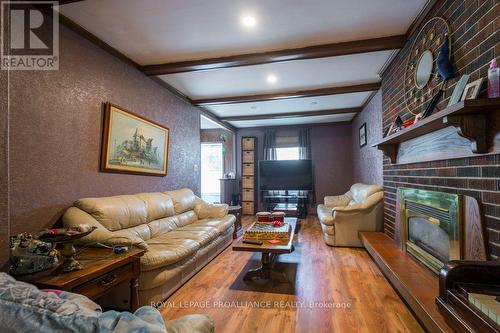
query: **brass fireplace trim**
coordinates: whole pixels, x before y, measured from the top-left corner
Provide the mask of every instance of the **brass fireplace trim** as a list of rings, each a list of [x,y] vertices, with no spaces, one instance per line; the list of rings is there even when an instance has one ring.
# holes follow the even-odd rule
[[[454,194],[407,188],[400,188],[400,231],[401,247],[403,251],[407,252],[419,260],[419,261],[437,274],[444,263],[424,250],[408,241],[408,218],[412,216],[417,216],[422,217],[434,224],[441,226],[442,222],[445,228],[448,223],[448,233],[450,242],[449,247],[450,250],[449,255],[450,260],[459,260],[463,258],[464,245],[462,207],[462,196]],[[432,208],[447,214],[451,217],[445,222],[433,217],[426,216],[417,212],[407,209],[406,202],[415,203]],[[453,230],[457,231],[453,234],[449,232]]]

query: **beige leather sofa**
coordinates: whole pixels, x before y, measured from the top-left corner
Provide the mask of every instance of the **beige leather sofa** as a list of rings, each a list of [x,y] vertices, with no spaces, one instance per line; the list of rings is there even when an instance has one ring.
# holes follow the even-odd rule
[[[111,245],[123,244],[137,246],[147,250],[141,261],[141,274],[139,280],[139,300],[141,305],[149,305],[153,302],[163,301],[185,282],[231,243],[235,217],[227,214],[227,205],[210,205],[200,199],[189,189],[180,189],[174,191],[96,198],[86,198],[76,201],[73,206],[66,211],[63,217],[64,227],[74,227],[84,224],[97,227],[92,233],[80,240],[86,243],[101,243]],[[108,299],[109,303],[118,306],[128,306],[129,297],[128,286],[124,285],[114,289]]]
[[[357,183],[351,186],[350,191],[342,195],[336,196],[326,196],[323,204],[318,205],[317,210],[317,214],[321,224],[324,239],[327,244],[333,246],[362,247],[358,234],[359,231],[383,231],[383,187],[376,185],[369,185]]]

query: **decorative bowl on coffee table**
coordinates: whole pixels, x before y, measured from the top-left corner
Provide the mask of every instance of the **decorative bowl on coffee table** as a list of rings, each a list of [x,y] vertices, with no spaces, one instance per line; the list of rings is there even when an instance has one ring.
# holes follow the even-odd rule
[[[37,237],[38,239],[55,244],[63,244],[63,248],[61,252],[64,259],[61,265],[57,269],[58,272],[67,273],[75,270],[79,270],[83,269],[83,265],[75,259],[76,251],[74,244],[75,240],[86,236],[92,232],[97,228],[93,227],[89,230],[72,234],[54,235],[43,234]]]

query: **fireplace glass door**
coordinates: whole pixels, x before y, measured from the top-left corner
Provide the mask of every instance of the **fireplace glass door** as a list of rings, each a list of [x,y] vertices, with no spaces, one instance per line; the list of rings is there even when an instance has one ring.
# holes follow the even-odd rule
[[[437,274],[445,262],[461,258],[460,242],[459,211],[459,196],[443,193],[419,190],[405,189],[401,191],[401,198],[402,208],[401,212],[402,242],[403,248],[410,254]]]
[[[444,230],[439,220],[433,219],[411,211],[408,211],[407,220],[408,218],[408,237],[407,246],[412,254],[416,256],[423,257],[434,268],[442,267],[444,263],[450,260],[450,241],[448,233],[448,230]]]

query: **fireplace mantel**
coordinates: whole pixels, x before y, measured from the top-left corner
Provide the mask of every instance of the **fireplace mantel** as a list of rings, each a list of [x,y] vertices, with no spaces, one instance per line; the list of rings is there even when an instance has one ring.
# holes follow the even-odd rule
[[[446,127],[452,126],[456,128],[460,136],[470,141],[471,152],[475,154],[481,154],[488,153],[492,147],[494,142],[493,137],[500,129],[496,127],[500,126],[500,98],[492,99],[478,99],[462,101],[438,112],[420,121],[416,124],[386,137],[373,145],[384,152],[385,155],[390,158],[391,163],[396,163],[400,143],[417,138],[429,133],[437,131]]]

